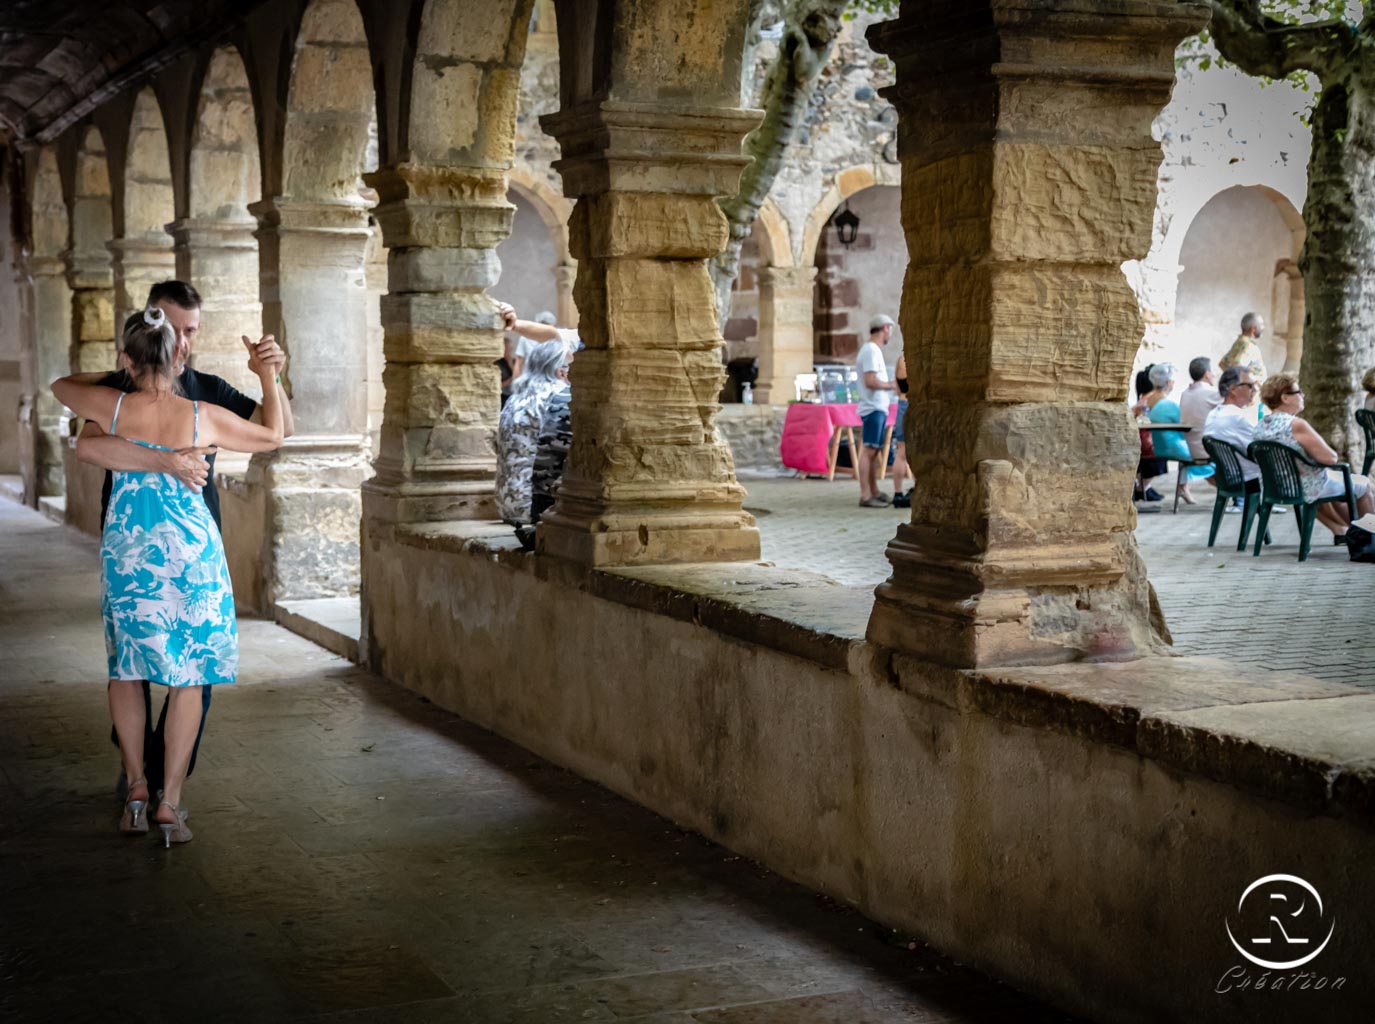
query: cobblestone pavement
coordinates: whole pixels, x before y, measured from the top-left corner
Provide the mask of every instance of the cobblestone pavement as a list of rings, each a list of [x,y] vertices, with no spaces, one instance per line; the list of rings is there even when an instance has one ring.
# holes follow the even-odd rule
[[[1213,491],[1197,486],[1199,505],[1139,516],[1137,537],[1178,651],[1249,660],[1326,679],[1375,686],[1375,565],[1350,563],[1345,549],[1332,546],[1330,533],[1319,524],[1315,528],[1309,561],[1297,563],[1298,534],[1292,514],[1271,518],[1272,543],[1258,558],[1235,551],[1240,516],[1225,516],[1215,548],[1207,549]],[[745,506],[759,518],[764,558],[781,566],[810,569],[849,585],[879,583],[889,574],[884,548],[908,510],[858,508],[858,485],[851,480],[828,481],[747,475],[741,478],[749,493]]]
[[[151,838],[124,838],[115,833],[117,754],[108,744],[95,542],[0,499],[0,956],[0,1019],[29,1022],[185,1021],[551,1024],[632,1020],[662,1024],[849,1024],[1059,1020],[1059,1016],[747,861],[371,676],[269,622],[242,621],[242,677],[215,696],[198,767],[185,790],[195,841],[166,852]]]

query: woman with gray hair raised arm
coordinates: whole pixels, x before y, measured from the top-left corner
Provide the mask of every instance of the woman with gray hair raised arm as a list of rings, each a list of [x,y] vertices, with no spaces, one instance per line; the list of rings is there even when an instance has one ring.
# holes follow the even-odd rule
[[[515,526],[527,525],[531,519],[532,476],[542,415],[545,407],[553,396],[568,386],[568,369],[573,357],[572,348],[561,339],[537,344],[526,360],[524,372],[512,385],[510,398],[501,411],[497,435],[497,457],[496,495],[499,513],[504,521]]]

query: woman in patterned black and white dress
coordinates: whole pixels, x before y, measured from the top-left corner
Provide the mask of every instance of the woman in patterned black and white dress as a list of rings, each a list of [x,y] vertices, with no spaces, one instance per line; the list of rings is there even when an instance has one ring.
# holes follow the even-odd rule
[[[181,793],[202,710],[200,686],[233,683],[237,675],[238,649],[233,595],[220,534],[200,493],[168,473],[115,471],[111,497],[102,532],[102,602],[109,669],[108,697],[129,783],[128,801],[119,826],[126,834],[147,833],[148,790],[143,764],[144,707],[142,680],[171,688],[166,729],[164,791],[154,816],[166,843],[189,841]],[[153,307],[126,320],[120,360],[139,389],[129,394],[96,383],[105,373],[74,375],[53,383],[55,397],[79,415],[96,422],[107,433],[146,447],[168,450],[204,445],[244,452],[271,451],[280,445],[283,434],[282,410],[271,367],[264,365],[259,372],[264,398],[261,426],[218,406],[189,401],[177,394],[173,366],[176,338],[161,309]]]

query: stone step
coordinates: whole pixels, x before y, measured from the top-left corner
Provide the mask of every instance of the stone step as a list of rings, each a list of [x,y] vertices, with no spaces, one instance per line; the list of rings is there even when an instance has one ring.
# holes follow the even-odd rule
[[[340,656],[357,663],[359,654],[359,638],[361,630],[360,599],[356,596],[302,600],[278,603],[274,610],[275,621],[290,631],[311,641]]]

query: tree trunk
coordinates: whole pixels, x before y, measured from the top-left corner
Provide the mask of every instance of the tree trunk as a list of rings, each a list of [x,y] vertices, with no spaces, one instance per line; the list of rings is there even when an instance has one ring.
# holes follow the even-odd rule
[[[708,264],[716,292],[719,327],[724,330],[730,311],[732,285],[738,273],[741,249],[782,165],[787,148],[801,122],[821,71],[827,62],[840,28],[841,16],[852,0],[795,0],[786,7],[778,55],[767,74],[760,99],[765,112],[762,124],[745,139],[744,153],[753,159],[743,172],[737,193],[719,201],[729,225],[729,238],[725,250]]]
[[[1357,456],[1362,434],[1354,419],[1361,375],[1375,360],[1375,75],[1327,76],[1313,115],[1313,141],[1304,214],[1308,232],[1299,261],[1305,284],[1306,310],[1301,374],[1306,406],[1304,416],[1345,460]]]

